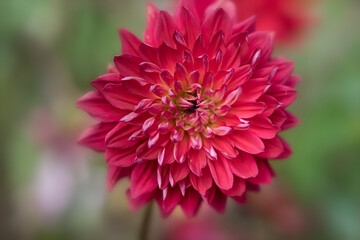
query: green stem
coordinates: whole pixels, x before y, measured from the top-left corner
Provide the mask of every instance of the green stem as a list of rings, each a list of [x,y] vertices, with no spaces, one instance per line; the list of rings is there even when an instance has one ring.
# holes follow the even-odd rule
[[[141,225],[140,231],[139,240],[148,240],[149,235],[150,223],[152,213],[152,209],[153,201],[150,201],[146,207],[143,219]]]

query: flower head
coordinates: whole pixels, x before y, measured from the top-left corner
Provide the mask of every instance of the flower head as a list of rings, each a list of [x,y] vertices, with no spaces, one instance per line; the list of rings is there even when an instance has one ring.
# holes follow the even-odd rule
[[[283,59],[270,57],[273,45],[273,36],[267,32],[255,32],[255,18],[251,18],[239,23],[222,8],[211,8],[201,17],[191,0],[184,0],[180,4],[174,17],[164,11],[160,11],[153,4],[148,5],[148,26],[144,35],[144,42],[124,28],[120,30],[123,54],[114,58],[115,67],[109,68],[109,72],[91,83],[97,89],[88,93],[79,99],[78,106],[87,112],[100,123],[88,129],[81,138],[80,142],[98,151],[105,151],[105,158],[108,165],[108,186],[110,190],[120,178],[130,177],[129,199],[133,208],[137,208],[155,198],[163,215],[168,216],[176,206],[180,204],[186,216],[191,217],[196,213],[201,203],[205,201],[221,213],[224,209],[228,196],[241,203],[246,200],[246,190],[256,190],[260,184],[268,184],[274,174],[267,160],[273,158],[286,158],[291,152],[289,146],[277,135],[280,131],[293,126],[298,120],[284,109],[296,98],[296,92],[293,88],[300,78],[291,75],[293,68],[293,63]]]

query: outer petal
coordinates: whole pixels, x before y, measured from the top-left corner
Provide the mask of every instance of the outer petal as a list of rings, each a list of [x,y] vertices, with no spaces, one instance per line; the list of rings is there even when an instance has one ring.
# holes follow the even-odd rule
[[[221,156],[221,157],[216,160],[210,161],[208,161],[209,168],[215,182],[218,187],[224,190],[226,190],[230,189],[233,185],[233,181],[234,179],[233,174],[229,166],[228,161],[227,159]]]
[[[185,215],[189,218],[193,217],[197,212],[200,206],[202,200],[198,192],[193,189],[194,188],[188,188],[186,191],[186,193],[181,203],[181,206]]]
[[[122,149],[108,148],[107,149],[105,153],[105,158],[107,163],[112,166],[123,167],[129,167],[135,164],[136,155],[135,148],[131,148],[123,150]]]
[[[213,184],[213,179],[210,171],[208,167],[207,167],[202,170],[202,175],[200,176],[199,177],[193,174],[190,174],[190,180],[194,188],[195,189],[203,196],[205,196],[207,191],[207,190],[211,188]]]
[[[121,110],[114,107],[106,101],[102,94],[98,92],[94,91],[91,91],[86,94],[80,98],[77,102],[77,106],[85,111],[96,120],[104,122],[114,122],[118,121],[129,112],[127,111]]]
[[[244,152],[240,152],[238,157],[234,159],[229,160],[229,165],[231,170],[233,174],[241,178],[247,179],[248,178],[257,176],[258,172],[258,167],[256,162],[253,156]]]
[[[87,129],[81,136],[78,141],[80,144],[91,148],[97,151],[98,151],[102,152],[106,150],[105,141],[105,137],[109,131],[111,131],[112,128],[116,126],[116,123],[101,123],[94,125]]]
[[[168,13],[164,11],[160,11],[155,25],[154,34],[154,38],[155,46],[159,46],[163,41],[165,41],[171,44],[173,44],[173,37],[172,39],[173,34],[176,29],[175,24],[171,15]]]
[[[154,36],[155,27],[158,17],[160,11],[159,10],[153,3],[149,2],[147,6],[147,28],[144,33],[144,41],[149,44],[152,45],[156,44],[155,43]]]
[[[235,146],[241,150],[252,154],[256,154],[261,152],[264,151],[265,146],[264,145],[260,138],[254,134],[248,131],[244,130],[245,131],[234,131],[234,133],[230,136],[232,136],[232,140]]]
[[[157,186],[156,169],[156,162],[154,161],[144,161],[146,162],[136,164],[131,174],[130,183],[131,183],[130,188],[130,193],[132,198],[136,198],[144,194],[152,192]]]
[[[123,28],[119,30],[119,34],[121,39],[122,45],[122,53],[125,54],[130,54],[135,56],[139,56],[139,46],[142,41],[132,33],[128,30],[124,28]]]

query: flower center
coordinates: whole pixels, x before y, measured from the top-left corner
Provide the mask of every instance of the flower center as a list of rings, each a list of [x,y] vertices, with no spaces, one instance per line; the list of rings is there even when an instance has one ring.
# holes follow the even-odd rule
[[[195,112],[197,108],[199,108],[197,104],[197,100],[190,100],[192,101],[188,101],[190,102],[194,105],[184,110],[186,111],[183,111],[187,114],[190,114]]]

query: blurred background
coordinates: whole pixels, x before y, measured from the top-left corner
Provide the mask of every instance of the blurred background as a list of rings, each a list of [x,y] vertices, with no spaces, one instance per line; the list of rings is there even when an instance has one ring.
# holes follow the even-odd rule
[[[1,0],[0,8],[0,134],[0,239],[137,239],[143,211],[131,212],[125,194],[128,183],[125,179],[110,194],[105,191],[105,174],[106,166],[102,155],[76,146],[76,138],[83,129],[92,123],[91,118],[75,107],[75,100],[91,88],[89,82],[104,73],[107,65],[115,55],[120,54],[120,43],[117,28],[126,27],[141,37],[145,26],[145,0]],[[168,220],[162,220],[156,210],[151,222],[150,239],[205,239],[209,240],[248,239],[360,239],[360,28],[360,0],[318,0],[309,10],[313,16],[313,23],[297,44],[279,45],[274,55],[283,55],[295,62],[295,73],[302,76],[302,82],[298,85],[299,97],[290,109],[302,120],[299,126],[283,134],[293,148],[295,154],[288,160],[271,162],[278,176],[270,186],[264,186],[261,192],[249,194],[248,204],[240,206],[229,200],[226,214],[220,215],[205,207],[201,209],[199,217],[187,222],[180,211],[176,211]],[[174,4],[169,0],[156,0],[156,4],[165,10]]]

